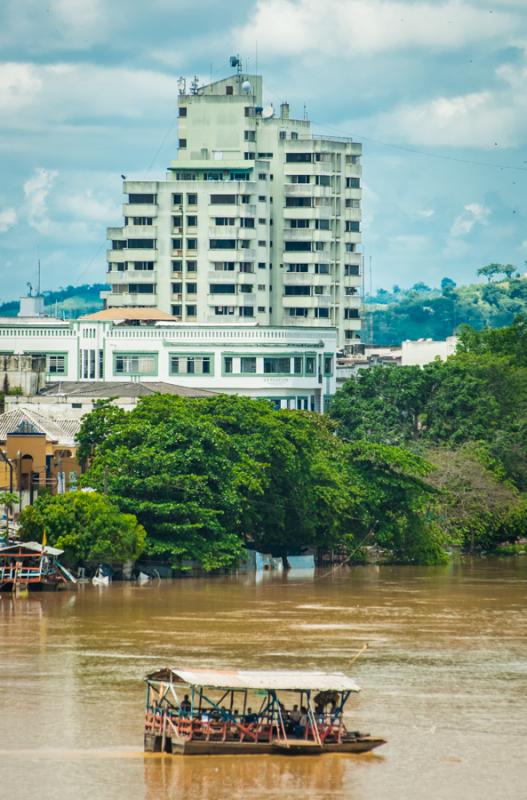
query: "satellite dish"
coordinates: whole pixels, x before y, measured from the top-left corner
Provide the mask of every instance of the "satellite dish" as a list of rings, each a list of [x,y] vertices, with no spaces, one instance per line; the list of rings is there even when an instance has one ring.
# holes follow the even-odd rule
[[[250,82],[251,81],[245,80],[242,84],[242,91],[247,94],[251,94],[252,92],[252,86]]]
[[[270,104],[263,109],[262,114],[262,118],[267,119],[269,119],[273,117],[275,112],[272,104]]]

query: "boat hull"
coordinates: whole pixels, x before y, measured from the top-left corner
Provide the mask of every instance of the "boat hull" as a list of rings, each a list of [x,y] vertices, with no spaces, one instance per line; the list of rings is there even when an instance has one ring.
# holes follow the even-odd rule
[[[164,750],[175,755],[268,755],[272,754],[295,755],[320,755],[326,753],[366,753],[386,743],[384,739],[367,736],[359,736],[337,743],[329,743],[314,747],[312,742],[307,743],[291,740],[289,748],[282,742],[266,742],[210,741],[173,736],[166,739],[164,743],[161,736],[156,736],[152,734],[145,734],[145,752],[160,752]]]

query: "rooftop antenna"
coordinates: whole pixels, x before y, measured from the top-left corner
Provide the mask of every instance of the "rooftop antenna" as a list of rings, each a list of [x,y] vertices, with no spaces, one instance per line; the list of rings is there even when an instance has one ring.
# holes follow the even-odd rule
[[[32,292],[33,288],[31,283],[29,282],[26,283],[26,284],[28,288],[28,296],[31,297],[32,297]]]
[[[196,95],[198,91],[199,85],[199,81],[197,75],[195,75],[191,83],[190,90],[191,95]]]
[[[37,281],[37,296],[40,296],[41,292],[41,266],[40,257],[38,260]]]
[[[307,107],[306,103],[304,103],[303,108],[303,117],[304,121],[307,121],[308,119],[307,111]]]
[[[178,90],[180,95],[185,95],[186,93],[186,79],[182,76],[180,76],[177,81]]]

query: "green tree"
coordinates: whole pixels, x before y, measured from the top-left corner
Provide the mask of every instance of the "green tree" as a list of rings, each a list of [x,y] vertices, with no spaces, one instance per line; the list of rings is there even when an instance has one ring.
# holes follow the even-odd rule
[[[6,519],[5,528],[7,538],[9,527],[9,513],[12,514],[15,507],[19,500],[18,494],[14,492],[9,491],[0,492],[0,506],[3,506]]]
[[[131,559],[136,560],[144,549],[146,532],[133,515],[121,513],[117,507],[107,498],[95,492],[74,491],[55,496],[46,495],[38,498],[34,504],[25,508],[20,516],[21,533],[23,540],[41,540],[45,531],[48,543],[64,550],[64,557],[67,564],[75,565],[81,562],[88,564],[106,563],[115,564]]]
[[[80,429],[77,435],[77,456],[81,464],[85,466],[94,453],[97,446],[102,442],[109,433],[126,420],[126,412],[113,404],[112,400],[101,400],[94,403],[94,413],[87,414],[83,417]]]

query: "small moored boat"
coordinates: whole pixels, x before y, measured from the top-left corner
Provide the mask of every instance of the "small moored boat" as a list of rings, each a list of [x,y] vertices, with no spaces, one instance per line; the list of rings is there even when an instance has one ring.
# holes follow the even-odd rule
[[[348,729],[343,720],[344,709],[351,695],[360,690],[355,681],[341,673],[163,668],[147,676],[144,746],[146,752],[168,752],[181,755],[289,754],[360,753],[369,751],[385,743],[384,739]]]

